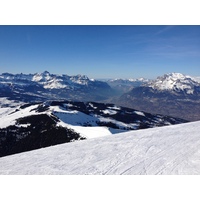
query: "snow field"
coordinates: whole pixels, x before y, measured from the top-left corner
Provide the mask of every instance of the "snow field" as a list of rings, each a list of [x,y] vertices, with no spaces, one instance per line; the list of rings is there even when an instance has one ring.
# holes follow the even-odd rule
[[[188,174],[186,175],[200,174],[200,121],[184,124],[128,132],[121,134],[114,135],[82,141],[64,144],[18,154],[0,158],[0,174],[72,174],[76,175],[83,174],[103,175],[107,174],[124,175],[138,175],[142,174],[145,175],[166,174],[170,175],[175,174]]]
[[[125,132],[122,130],[111,128],[103,127],[98,126],[97,121],[109,123],[110,122],[121,128],[132,128],[137,127],[137,124],[132,124],[128,125],[119,121],[94,115],[94,116],[87,115],[81,112],[75,110],[69,111],[63,110],[61,107],[57,106],[51,106],[50,109],[61,121],[56,124],[60,126],[72,129],[76,132],[89,139],[89,138],[93,138],[100,137],[117,133]],[[111,115],[116,113],[116,111],[115,110],[105,109],[107,110],[103,110],[104,114],[109,114]],[[113,107],[114,109],[118,109],[117,107]]]
[[[0,111],[1,109],[0,118],[0,128],[5,128],[12,125],[15,125],[16,121],[16,119],[23,118],[21,117],[26,117],[32,115],[37,115],[41,113],[37,113],[34,111],[30,111],[33,109],[37,108],[38,105],[33,105],[31,106],[30,106],[26,108],[20,110],[16,112],[14,111],[18,108],[4,108],[6,109],[1,108]],[[6,112],[3,112],[4,111]]]

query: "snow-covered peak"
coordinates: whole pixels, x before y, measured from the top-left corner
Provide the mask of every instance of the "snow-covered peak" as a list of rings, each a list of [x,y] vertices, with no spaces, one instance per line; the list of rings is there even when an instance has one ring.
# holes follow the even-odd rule
[[[59,75],[51,74],[47,71],[46,71],[40,74],[38,73],[33,76],[32,81],[39,82],[43,84],[44,86],[44,88],[50,88],[48,89],[58,88],[56,89],[62,88],[66,88],[68,84],[73,84],[88,85],[89,80],[94,82],[96,80],[91,80],[85,75],[81,75],[79,74],[74,76],[62,75],[61,76]]]
[[[171,77],[176,80],[179,79],[184,79],[188,76],[186,76],[180,73],[176,73],[175,72],[167,74],[168,77]]]
[[[46,75],[50,75],[51,74],[47,71],[45,71],[41,74],[48,76]]]
[[[24,73],[16,74],[6,73],[2,73],[0,76],[0,78],[8,81],[17,80],[31,80],[33,75],[31,74],[22,74]]]
[[[69,87],[69,85],[73,86],[74,84],[83,85],[88,85],[89,80],[90,81],[94,82],[96,80],[90,80],[87,76],[78,74],[80,75],[72,76],[64,75],[64,74],[60,76],[60,75],[51,74],[47,71],[44,72],[40,74],[38,73],[33,76],[32,81],[38,82],[43,85],[44,85],[44,88],[52,89],[56,89],[65,88]]]
[[[193,80],[199,83],[200,83],[200,77],[192,77]]]
[[[159,77],[155,80],[151,81],[148,85],[148,86],[154,88],[152,89],[163,90],[167,90],[180,91],[184,91],[188,94],[193,94],[194,92],[194,87],[196,86],[200,86],[200,84],[191,77],[186,75],[184,75],[180,73],[168,73],[170,74],[166,74],[163,76]]]
[[[47,71],[42,72],[44,73],[37,73],[33,76],[32,81],[38,82],[41,81],[47,81],[51,79],[52,77],[52,75]]]
[[[120,82],[118,83],[122,82],[121,83],[136,82],[147,82],[150,80],[143,78],[132,78],[126,79],[118,78],[114,78],[116,79],[112,79],[107,82]]]
[[[45,89],[55,89],[66,88],[66,84],[61,83],[63,82],[63,77],[61,77],[58,75],[51,74],[47,71],[42,72],[44,73],[37,73],[33,76],[32,81],[37,82],[40,84],[42,84]]]
[[[71,76],[70,80],[74,83],[80,84],[83,85],[88,85],[88,82],[91,80],[85,75],[79,75],[81,74],[75,76]]]
[[[38,82],[38,81],[42,80],[42,78],[41,74],[38,73],[34,75],[32,79],[32,81]]]

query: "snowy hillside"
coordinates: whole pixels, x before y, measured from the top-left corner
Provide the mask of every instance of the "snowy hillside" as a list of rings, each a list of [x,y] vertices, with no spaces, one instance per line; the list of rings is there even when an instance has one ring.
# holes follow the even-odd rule
[[[38,103],[28,103],[30,104],[21,103],[21,105],[16,104],[16,102],[10,101],[4,98],[0,98],[0,102],[2,102],[2,107],[0,104],[0,157],[22,152],[49,146],[79,140],[104,136],[118,133],[122,133],[129,130],[134,130],[182,123],[186,122],[185,120],[159,115],[153,115],[132,109],[115,106],[114,104],[107,104],[91,102],[83,103],[85,102],[61,101],[49,101]]]
[[[199,83],[200,83],[200,77],[193,77],[193,81],[194,80]]]
[[[22,119],[26,119],[28,117],[44,115],[55,118],[58,127],[59,126],[70,128],[76,131],[81,134],[83,132],[84,137],[91,138],[101,136],[103,136],[106,131],[108,135],[109,134],[123,132],[129,130],[134,130],[144,128],[150,128],[160,126],[183,123],[187,121],[181,119],[158,115],[153,115],[139,111],[127,108],[115,106],[114,104],[107,104],[91,102],[87,102],[59,101],[48,101],[41,103],[32,103],[26,104],[21,102],[21,105],[17,104],[12,105],[13,101],[10,101],[5,98],[0,98],[0,102],[7,102],[9,105],[0,107],[0,130],[6,128],[10,126],[25,127],[29,127],[31,124],[25,122],[21,123]],[[102,134],[97,134],[97,132],[101,132]],[[90,132],[94,134],[86,134]],[[91,127],[97,127],[94,129]],[[90,129],[95,131],[89,131]]]
[[[200,121],[184,124],[150,129],[126,132],[127,133],[108,136],[96,139],[96,138],[88,140],[66,144],[59,145],[42,149],[0,158],[0,174],[83,174],[115,174],[119,175],[138,174],[169,174],[193,174],[200,175],[200,131]]]

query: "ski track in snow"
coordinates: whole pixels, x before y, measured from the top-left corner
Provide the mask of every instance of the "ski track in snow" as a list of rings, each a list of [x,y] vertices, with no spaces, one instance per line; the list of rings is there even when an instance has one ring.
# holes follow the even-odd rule
[[[60,174],[73,175],[100,174],[133,175],[146,174],[150,175],[157,174],[191,174],[200,174],[200,121],[178,125],[126,132],[122,134],[106,136],[104,137],[91,139],[84,141],[78,141],[70,143],[58,145],[41,149],[0,158],[0,174]]]

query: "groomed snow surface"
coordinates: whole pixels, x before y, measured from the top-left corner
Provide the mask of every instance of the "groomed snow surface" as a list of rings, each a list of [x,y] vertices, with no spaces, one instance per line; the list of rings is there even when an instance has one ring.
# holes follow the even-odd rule
[[[76,175],[87,174],[97,174],[102,175],[106,174],[125,175],[136,175],[145,174],[149,175],[153,174],[155,175],[165,174],[169,175],[174,174],[200,175],[200,121],[183,124],[149,129],[134,131],[113,135],[81,141],[63,144],[46,148],[0,158],[0,174],[64,174],[68,175],[72,174]]]

